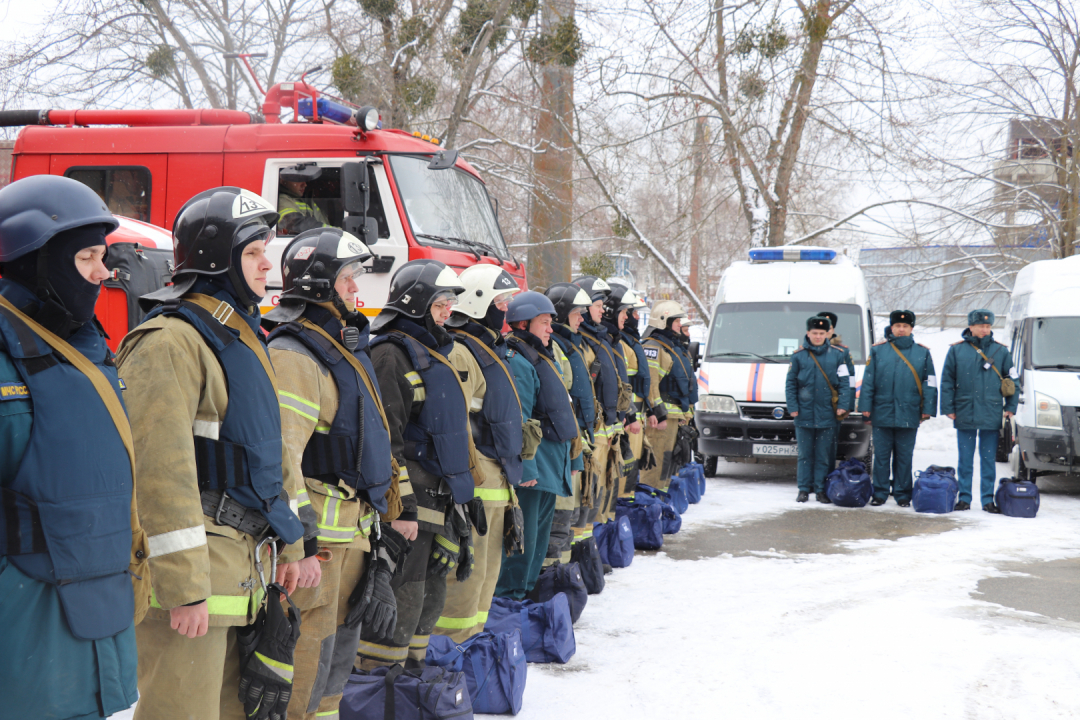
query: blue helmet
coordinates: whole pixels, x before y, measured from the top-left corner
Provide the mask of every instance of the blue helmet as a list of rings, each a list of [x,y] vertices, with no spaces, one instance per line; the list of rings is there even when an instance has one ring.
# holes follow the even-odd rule
[[[91,225],[106,225],[106,235],[115,230],[120,224],[99,196],[87,186],[70,178],[52,175],[35,175],[18,180],[0,190],[0,262],[9,262],[40,248],[59,233],[76,228]]]
[[[556,308],[549,298],[543,294],[535,291],[528,291],[517,295],[510,300],[506,313],[506,323],[531,320],[541,314],[550,314],[554,320],[557,313]]]

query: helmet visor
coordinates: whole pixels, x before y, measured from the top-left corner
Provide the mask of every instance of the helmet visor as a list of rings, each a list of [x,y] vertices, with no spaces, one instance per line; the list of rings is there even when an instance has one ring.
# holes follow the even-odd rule
[[[366,272],[361,262],[358,261],[345,264],[338,272],[334,282],[349,281],[359,282],[360,279]]]
[[[233,248],[243,247],[252,242],[259,241],[267,243],[276,237],[276,231],[261,218],[256,219],[240,228],[236,231]]]

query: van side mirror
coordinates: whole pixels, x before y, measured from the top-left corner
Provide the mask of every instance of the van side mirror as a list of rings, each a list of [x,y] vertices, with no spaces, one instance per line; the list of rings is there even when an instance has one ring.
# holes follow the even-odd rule
[[[688,351],[695,370],[699,369],[700,361],[700,342],[693,341],[688,343]]]
[[[343,225],[343,230],[355,236],[369,246],[376,244],[378,241],[378,221],[374,218],[352,215],[344,218]]]
[[[442,170],[450,168],[454,166],[458,157],[458,150],[454,149],[446,149],[436,153],[427,167],[430,170]]]
[[[366,163],[344,163],[341,168],[341,198],[344,210],[351,215],[365,216],[368,210],[370,199],[370,187],[368,183],[368,169]]]

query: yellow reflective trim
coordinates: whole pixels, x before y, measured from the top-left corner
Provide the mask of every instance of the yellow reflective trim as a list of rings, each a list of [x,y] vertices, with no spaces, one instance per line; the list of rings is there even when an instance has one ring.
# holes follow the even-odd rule
[[[311,505],[310,497],[306,490],[301,490],[297,495],[297,508],[301,507]]]
[[[410,371],[405,374],[405,378],[409,380],[410,384],[414,385],[414,386],[422,384],[422,380],[420,376],[416,371]]]
[[[410,642],[410,649],[421,649],[426,648],[429,643],[430,635],[414,635]]]
[[[206,600],[208,613],[212,615],[247,617],[252,606],[257,607],[262,603],[263,591],[259,589],[251,596],[243,595],[231,596],[213,595]],[[150,606],[159,609],[163,609],[156,597],[156,593],[152,587]],[[250,613],[253,617],[255,612]]]
[[[457,544],[453,543],[449,540],[441,535],[435,535],[434,539],[437,544],[453,553],[459,552],[460,548]]]
[[[279,390],[278,394],[301,403],[311,408],[316,411],[320,410],[320,405],[309,401],[295,394],[285,391]]]
[[[360,518],[359,531],[362,537],[368,537],[370,533],[370,529],[376,518],[376,512],[373,510],[367,514]]]
[[[254,655],[265,665],[271,668],[274,672],[277,675],[287,683],[292,684],[294,672],[293,666],[272,659],[255,650]]]
[[[317,432],[324,433],[328,433],[331,429],[331,425],[318,425],[317,423],[315,430]]]
[[[464,629],[471,628],[480,623],[479,613],[471,617],[463,618],[458,618],[441,616],[436,623],[436,627],[450,629]]]
[[[407,481],[399,481],[399,493],[401,497],[414,494],[414,491],[411,482],[406,480]]]
[[[413,387],[413,401],[418,403],[423,402],[426,398],[426,389],[423,387]]]
[[[306,419],[317,422],[318,418],[307,413],[291,405],[283,403],[279,403],[280,407],[285,409],[290,410],[300,415]]]
[[[368,642],[361,640],[358,644],[358,653],[356,654],[382,660],[393,662],[400,662],[405,660],[408,656],[408,647],[387,646]]]
[[[315,714],[316,718],[322,718],[327,720],[331,720],[339,717],[339,710],[334,710],[332,711],[318,712]]]
[[[485,625],[489,617],[489,611],[482,611],[477,613],[477,624]]]
[[[474,496],[488,502],[494,502],[509,501],[511,496],[508,488],[495,488],[491,489],[481,488],[474,488]]]

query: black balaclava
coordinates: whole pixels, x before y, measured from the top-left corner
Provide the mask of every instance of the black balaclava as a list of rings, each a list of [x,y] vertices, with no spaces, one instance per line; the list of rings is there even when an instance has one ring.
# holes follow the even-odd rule
[[[223,275],[210,277],[220,278],[222,286],[247,306],[258,305],[262,300],[264,296],[256,295],[248,285],[245,278],[242,263],[242,256],[245,249],[250,243],[256,241],[255,237],[251,241],[235,246],[231,252],[231,264],[229,272]]]
[[[505,323],[505,311],[498,309],[493,302],[489,306],[482,323],[490,329],[501,335],[503,327]]]
[[[96,224],[71,229],[57,234],[41,248],[5,264],[4,270],[5,276],[23,285],[34,292],[43,303],[34,314],[34,319],[63,338],[67,338],[93,317],[101,286],[85,279],[75,265],[75,256],[86,248],[106,244],[106,225]]]

